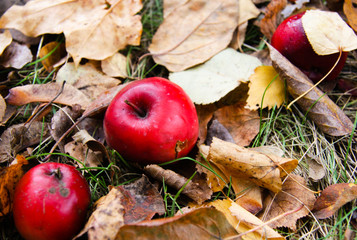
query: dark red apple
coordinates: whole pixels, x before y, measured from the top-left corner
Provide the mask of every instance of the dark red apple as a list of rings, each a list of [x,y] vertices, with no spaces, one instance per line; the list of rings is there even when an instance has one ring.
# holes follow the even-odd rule
[[[50,162],[38,165],[27,172],[20,180],[15,189],[13,207],[13,214],[16,227],[22,236],[27,240],[68,240],[73,238],[81,229],[85,222],[91,197],[89,187],[83,176],[72,166],[59,163]]]
[[[142,163],[161,163],[185,156],[187,155],[196,143],[198,136],[198,119],[195,107],[189,97],[180,86],[166,79],[158,77],[153,77],[141,80],[137,80],[129,84],[120,91],[114,98],[107,109],[104,120],[104,129],[107,143],[116,150],[127,160]]]
[[[307,75],[312,81],[316,83],[332,69],[339,56],[339,53],[328,55],[319,55],[315,53],[310,43],[309,42],[304,30],[301,19],[305,13],[304,12],[291,16],[284,20],[277,28],[272,37],[271,42],[272,46],[275,48],[292,63]],[[330,74],[326,77],[325,81],[334,81],[341,71],[347,59],[347,52],[343,52],[338,63]]]

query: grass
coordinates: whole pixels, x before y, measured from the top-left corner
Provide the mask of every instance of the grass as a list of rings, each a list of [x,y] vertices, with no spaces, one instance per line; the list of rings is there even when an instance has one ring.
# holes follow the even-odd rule
[[[355,130],[351,135],[342,137],[333,137],[323,134],[305,115],[297,106],[293,105],[291,110],[286,110],[284,106],[280,107],[275,107],[269,110],[265,109],[260,111],[261,122],[260,131],[250,147],[261,146],[275,146],[283,150],[285,157],[295,158],[299,160],[299,165],[295,172],[305,178],[309,187],[316,192],[336,183],[349,182],[356,183],[357,155],[356,145],[357,135]],[[108,193],[108,186],[124,184],[133,181],[141,175],[141,170],[127,163],[116,151],[110,150],[110,161],[98,167],[92,168],[87,167],[77,159],[65,154],[57,153],[52,157],[51,161],[78,163],[79,170],[83,172],[91,188],[93,202]],[[163,19],[162,6],[162,0],[145,0],[142,12],[143,34],[140,46],[128,48],[122,51],[129,56],[128,65],[129,79],[134,79],[155,76],[167,77],[168,71],[154,62],[150,56],[139,60],[140,56],[145,54],[155,32]],[[352,201],[340,209],[333,217],[323,220],[314,219],[311,215],[298,221],[298,229],[295,233],[286,229],[279,229],[279,232],[289,239],[343,239],[345,231],[356,222],[354,214],[357,208],[356,202]],[[13,74],[12,80],[6,87],[12,87],[32,83],[42,84],[53,80],[54,72],[45,73],[39,59]],[[180,208],[185,206],[180,199],[180,194],[182,190],[177,192],[173,191],[164,182],[159,188],[162,193],[167,211],[165,217],[173,216]],[[357,120],[357,100],[335,91],[330,96],[345,112],[354,122],[354,128],[356,128]],[[248,28],[246,40],[242,50],[250,52],[254,49],[260,49],[264,47],[262,35],[254,24],[250,23]],[[16,123],[22,123],[28,119],[36,106],[34,103],[19,108],[17,114],[0,130],[2,131]],[[10,221],[3,221],[0,227],[0,239],[21,239]],[[55,141],[43,138],[40,144],[34,147],[34,156],[40,160],[45,158]],[[309,162],[312,158],[318,162],[326,174],[320,180],[314,180],[309,177],[310,166]],[[348,61],[341,75],[350,79],[354,79],[357,70]],[[224,195],[235,196],[228,182],[224,193],[217,193],[214,197],[219,198]],[[58,111],[60,106],[53,106],[52,113],[43,120],[48,122],[54,112]]]

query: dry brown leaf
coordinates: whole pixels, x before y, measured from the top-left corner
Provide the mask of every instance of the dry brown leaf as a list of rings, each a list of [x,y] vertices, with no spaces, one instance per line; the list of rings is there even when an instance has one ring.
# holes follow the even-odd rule
[[[48,43],[42,47],[39,53],[39,57],[42,58],[46,56],[46,58],[41,61],[41,62],[47,71],[50,72],[54,69],[54,65],[67,55],[66,52],[64,43],[54,41]]]
[[[324,133],[334,136],[340,136],[350,134],[353,129],[353,124],[349,118],[345,114],[327,95],[317,88],[313,88],[310,92],[305,95],[297,102],[303,111],[308,113],[307,114]],[[313,87],[313,83],[309,80],[307,76],[291,63],[275,49],[271,45],[267,44],[269,49],[274,68],[277,70],[281,78],[285,80],[287,84],[287,89],[294,99],[305,93]]]
[[[24,157],[20,155],[17,155],[11,166],[0,169],[0,218],[8,214],[12,211],[12,205],[14,194],[15,188],[17,183],[26,172],[38,163],[35,161],[29,161]]]
[[[287,0],[272,0],[268,5],[265,11],[265,15],[263,19],[261,20],[260,25],[260,29],[263,34],[270,40],[277,27],[281,22],[282,21],[281,12],[286,6],[287,4]]]
[[[20,124],[9,127],[3,132],[0,138],[0,163],[8,161],[12,161],[16,154],[27,147],[38,144],[43,139],[49,136],[49,128],[47,124],[40,122],[34,121],[28,125]]]
[[[0,65],[6,68],[10,68],[10,67],[18,69],[20,69],[26,64],[32,61],[33,60],[33,56],[28,46],[20,44],[16,42],[12,42],[5,50],[2,54],[0,58]]]
[[[357,3],[357,1],[355,0],[345,0],[343,6],[343,10],[347,18],[348,22],[348,24],[355,30],[353,31],[357,31],[357,10],[355,6]]]
[[[123,55],[120,53],[115,53],[114,55],[107,58],[101,61],[101,67],[103,72],[107,75],[113,77],[120,77],[124,78],[128,76],[127,71],[127,61],[128,61],[127,57]]]
[[[284,102],[286,98],[286,94],[285,85],[284,81],[280,78],[278,74],[272,66],[260,66],[255,69],[255,73],[250,76],[250,80],[248,94],[247,104],[251,110],[255,110],[259,108],[263,108],[267,107],[270,109],[275,106],[281,106]]]
[[[282,187],[282,182],[281,178],[287,176],[285,175],[295,169],[298,163],[297,159],[282,158],[278,156],[274,155],[263,154],[237,145],[233,143],[227,142],[214,138],[210,148],[207,160],[214,163],[223,171],[233,176],[245,177],[260,186],[268,189],[274,192],[280,192]]]
[[[255,215],[263,209],[263,201],[262,192],[261,188],[254,183],[250,181],[250,180],[243,177],[242,177],[235,176],[231,178],[232,184],[232,186],[236,195],[235,202],[238,204],[246,210]]]
[[[89,99],[93,100],[97,99],[99,95],[111,88],[117,86],[121,81],[115,78],[110,77],[99,71],[96,66],[94,62],[89,62],[84,65],[80,65],[77,67],[72,63],[68,63],[63,66],[58,72],[56,78],[56,82],[60,83],[65,82],[72,85],[83,92]]]
[[[171,12],[173,12],[177,10],[175,9],[182,5],[186,4],[189,0],[167,0],[163,1],[163,15],[165,19]]]
[[[0,56],[6,48],[7,47],[11,44],[12,40],[12,38],[11,34],[9,30],[5,30],[4,32],[0,33]]]
[[[347,203],[357,198],[357,184],[349,183],[340,183],[338,184],[334,184],[324,189],[321,194],[317,199],[313,208],[313,213],[316,218],[320,219],[324,219],[330,217],[340,208]]]
[[[7,122],[17,111],[17,107],[12,105],[5,105],[4,109],[5,111],[4,116],[3,114],[2,118],[0,122],[0,126],[4,126]]]
[[[14,105],[19,106],[34,102],[51,102],[54,98],[53,102],[62,104],[70,106],[80,105],[83,110],[89,105],[90,99],[85,95],[81,91],[69,84],[65,84],[62,93],[61,91],[62,87],[62,84],[56,83],[49,83],[45,84],[33,84],[16,87],[9,90],[9,94],[6,98],[8,103]],[[55,98],[60,92],[61,94],[55,99]]]
[[[197,0],[191,0],[179,5],[165,17],[163,22],[153,37],[149,50],[157,64],[163,65],[172,72],[182,71],[188,68],[204,62],[219,52],[227,47],[231,40],[234,32],[238,24],[239,6],[237,0],[219,0],[215,1]]]
[[[206,200],[210,199],[212,193],[211,189],[208,188],[204,185],[199,184],[188,179],[181,175],[180,175],[173,171],[168,169],[164,169],[157,165],[152,164],[144,167],[144,171],[148,174],[155,179],[159,181],[164,181],[166,185],[170,186],[177,190],[179,190],[183,188],[182,193],[189,197],[196,202],[200,204]]]
[[[82,58],[101,60],[113,55],[114,53],[128,45],[138,45],[140,42],[142,27],[140,20],[140,15],[134,15],[141,10],[142,4],[140,0],[117,0],[105,1],[83,0],[74,1],[72,0],[34,0],[29,2],[24,6],[13,6],[0,18],[0,28],[14,28],[29,36],[35,37],[47,33],[64,33],[66,40],[66,46],[67,50],[73,58],[77,66]]]
[[[4,115],[5,117],[6,107],[6,103],[3,97],[2,96],[1,94],[0,96],[0,123],[2,122]]]
[[[103,155],[102,153],[98,151],[94,151],[90,149],[84,144],[79,142],[73,141],[66,143],[66,145],[64,145],[64,152],[68,154],[76,159],[85,165],[85,167],[96,167],[101,166],[101,163],[103,159]],[[80,167],[84,167],[81,164]]]
[[[237,235],[237,233],[228,221],[222,212],[214,208],[199,208],[183,215],[180,215],[173,217],[140,222],[140,223],[124,225],[120,230],[115,239],[117,240],[138,239],[171,239],[190,240],[213,239],[223,239]]]
[[[321,163],[318,157],[312,156],[311,157],[308,153],[307,159],[307,163],[309,171],[309,179],[310,177],[313,181],[317,181],[316,182],[325,177],[326,173],[326,171],[325,169]]]
[[[225,199],[223,200],[217,200],[210,203],[209,204],[224,213],[227,219],[230,223],[239,233],[243,233],[248,231],[258,226],[262,226],[255,231],[246,234],[242,236],[242,239],[250,240],[255,239],[253,240],[268,239],[281,240],[286,239],[268,226],[263,226],[264,222],[243,208],[239,205],[229,199]]]
[[[278,219],[270,224],[269,226],[273,228],[282,227],[287,227],[295,231],[296,229],[296,221],[301,218],[308,215],[311,211],[314,205],[315,201],[315,197],[313,192],[307,188],[305,180],[301,177],[297,175],[290,174],[284,182],[283,186],[282,191],[275,195],[271,193],[264,201],[264,206],[268,206],[267,207],[262,218],[263,221],[267,221],[279,216],[287,212],[297,209],[303,205],[304,207],[298,211],[294,213],[288,215],[283,218]]]
[[[155,214],[163,215],[166,211],[163,199],[161,195],[155,187],[151,183],[145,175],[141,175],[143,176],[131,184],[121,185],[116,187],[122,192],[121,200],[125,210],[124,219],[125,224],[137,223],[146,220],[151,220]]]
[[[95,152],[101,152],[103,157],[105,157],[108,159],[109,159],[109,155],[106,148],[102,143],[98,141],[92,136],[84,129],[82,129],[75,134],[74,133],[73,138],[77,143],[81,143],[84,144],[91,150]]]
[[[95,203],[96,209],[94,210],[84,228],[74,239],[76,239],[86,234],[87,234],[89,240],[102,239],[106,239],[110,240],[114,239],[120,228],[120,227],[124,225],[124,214],[125,210],[121,200],[123,195],[119,189],[113,187],[108,194],[102,197]]]
[[[260,122],[258,113],[256,111],[252,111],[245,108],[245,103],[240,102],[236,103],[236,104],[220,108],[214,113],[214,117],[225,127],[226,127],[232,136],[236,144],[243,146],[248,146],[254,138],[259,131]]]

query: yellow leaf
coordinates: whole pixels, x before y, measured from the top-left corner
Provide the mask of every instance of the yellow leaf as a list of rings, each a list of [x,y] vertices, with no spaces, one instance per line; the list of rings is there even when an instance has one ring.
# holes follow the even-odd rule
[[[250,76],[250,81],[248,95],[247,104],[251,110],[255,110],[255,109],[268,107],[269,109],[275,105],[279,106],[285,101],[286,95],[284,82],[280,78],[278,74],[272,66],[260,66],[255,69],[255,73]]]
[[[8,46],[9,46],[12,41],[12,37],[10,31],[6,30],[2,33],[0,33],[0,56],[6,48]]]

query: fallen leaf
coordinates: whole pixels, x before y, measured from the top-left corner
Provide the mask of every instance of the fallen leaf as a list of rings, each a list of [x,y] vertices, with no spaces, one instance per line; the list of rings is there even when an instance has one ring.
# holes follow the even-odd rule
[[[272,0],[267,6],[265,10],[265,14],[260,23],[260,29],[263,34],[270,40],[277,27],[281,22],[282,21],[281,12],[286,6],[287,4],[287,0]]]
[[[315,217],[319,219],[324,219],[330,217],[340,208],[347,203],[357,198],[357,184],[349,183],[340,183],[331,185],[324,189],[319,197],[318,197],[312,210]]]
[[[345,0],[343,6],[343,10],[347,18],[348,22],[348,24],[355,30],[353,31],[357,31],[357,10],[355,6],[356,2],[357,4],[356,0]]]
[[[190,0],[167,0],[163,2],[163,15],[165,19],[170,13],[175,12],[177,8],[187,3]]]
[[[263,108],[267,107],[270,109],[275,106],[281,106],[285,102],[286,98],[286,93],[285,84],[283,80],[279,76],[275,69],[271,66],[260,66],[255,69],[254,73],[250,77],[249,89],[248,93],[247,104],[251,110],[255,110],[259,108]]]
[[[232,136],[229,132],[227,128],[220,123],[217,119],[213,119],[210,123],[207,132],[207,136],[205,142],[205,144],[210,145],[210,144],[212,141],[213,137],[215,137],[223,140],[229,142],[235,143],[235,142]]]
[[[319,55],[328,55],[342,51],[347,52],[351,51],[357,48],[357,37],[353,30],[352,30],[340,16],[337,12],[332,12],[317,10],[308,10],[301,18],[302,24],[306,35],[314,51]]]
[[[269,226],[273,228],[282,227],[287,227],[296,232],[296,221],[301,218],[307,216],[311,211],[314,205],[316,198],[315,200],[314,192],[307,187],[304,178],[294,174],[290,174],[284,182],[282,189],[282,191],[277,194],[270,193],[264,200],[264,206],[268,206],[265,210],[264,214],[260,214],[263,221],[268,221],[285,213],[293,210],[299,208],[302,204],[304,207],[298,211],[272,222]]]
[[[98,151],[94,151],[90,149],[84,144],[79,142],[73,141],[69,142],[64,145],[64,152],[68,154],[84,164],[84,166],[88,168],[101,166],[101,163],[103,159],[103,155],[102,153]],[[83,167],[82,164],[78,166]]]
[[[106,75],[98,70],[94,63],[89,62],[84,65],[75,66],[74,63],[68,63],[61,67],[58,72],[56,78],[56,82],[61,83],[65,82],[72,85],[83,92],[89,99],[93,100],[97,99],[99,95],[107,90],[120,84],[121,81],[115,78],[110,77]]]
[[[17,107],[12,105],[6,105],[8,106],[4,105],[7,106],[2,109],[5,111],[5,112],[0,122],[0,126],[4,126],[7,122],[17,111]]]
[[[153,218],[155,214],[162,215],[166,212],[165,207],[163,199],[161,195],[145,175],[141,175],[143,176],[136,181],[129,184],[124,185],[120,185],[116,187],[122,192],[121,200],[125,210],[124,219],[125,224],[137,223],[145,220],[149,220]]]
[[[255,215],[263,209],[263,200],[262,189],[253,182],[248,179],[247,179],[243,177],[235,176],[231,178],[233,188],[235,193],[236,193],[235,202],[240,206],[249,212]]]
[[[289,173],[296,168],[298,161],[295,159],[284,158],[274,155],[263,154],[240,146],[234,143],[226,142],[216,138],[214,138],[210,148],[207,160],[214,163],[224,172],[229,174],[234,177],[235,176],[244,177],[250,180],[260,186],[268,189],[274,192],[280,192],[282,187],[282,182],[281,178],[285,177],[287,173]],[[229,176],[227,176],[228,180]]]
[[[66,39],[66,49],[73,58],[77,67],[82,58],[102,60],[112,55],[119,50],[124,48],[128,45],[138,45],[140,42],[142,27],[140,20],[140,16],[135,14],[142,9],[142,4],[140,0],[120,0],[104,1],[82,0],[75,1],[69,0],[34,0],[29,2],[24,6],[13,5],[0,19],[0,28],[14,28],[29,36],[34,37],[48,33],[58,34],[63,32]]]
[[[227,48],[216,55],[202,65],[180,72],[172,73],[169,75],[169,79],[183,88],[195,104],[208,104],[216,102],[226,96],[227,94],[240,86],[242,82],[247,82],[256,67],[261,65],[261,63],[258,59],[247,54],[240,53],[231,48]]]
[[[47,71],[47,72],[51,72],[53,69],[55,64],[57,63],[63,58],[67,55],[65,50],[65,46],[64,43],[53,41],[54,42],[50,42],[45,45],[40,49],[39,56],[41,59],[45,57],[47,57],[41,61],[41,62]]]
[[[8,214],[12,211],[12,205],[14,194],[15,188],[17,183],[26,172],[38,163],[34,161],[29,161],[24,157],[18,154],[15,159],[11,165],[0,169],[0,218]]]
[[[124,225],[120,230],[115,239],[117,240],[138,239],[171,239],[190,240],[213,239],[225,239],[236,235],[237,233],[228,221],[222,212],[213,208],[199,208],[183,215],[179,215],[172,217],[147,221],[143,221],[139,223]]]
[[[115,237],[119,231],[120,227],[124,226],[124,214],[125,210],[121,200],[123,195],[119,189],[112,187],[108,194],[102,197],[95,203],[96,209],[92,213],[84,228],[74,239],[80,238],[82,236],[86,234],[89,240],[102,239],[106,239],[110,240],[115,239]]]
[[[148,174],[155,179],[159,181],[164,181],[166,185],[170,186],[177,190],[183,189],[181,193],[189,197],[196,202],[200,204],[206,200],[210,199],[212,192],[210,189],[205,187],[205,185],[201,185],[188,179],[183,176],[178,174],[171,170],[163,168],[157,165],[152,164],[144,167],[144,171]]]
[[[104,144],[103,144],[95,139],[84,129],[82,129],[73,135],[73,139],[78,143],[80,143],[84,144],[91,150],[95,152],[99,152],[98,151],[102,153],[102,156],[107,157],[105,158],[109,159],[109,155]]]
[[[128,76],[127,71],[127,61],[128,61],[127,57],[119,53],[115,53],[115,54],[101,61],[101,67],[104,73],[109,76],[114,77],[120,77],[124,78]]]
[[[219,109],[214,113],[214,117],[225,127],[227,128],[229,132],[232,136],[236,144],[243,146],[248,146],[255,137],[259,131],[260,121],[258,113],[255,111],[249,110],[244,107],[245,103],[239,102],[233,105],[223,107]]]
[[[211,104],[207,105],[195,105],[197,114],[198,115],[199,125],[199,134],[197,144],[197,146],[199,146],[205,142],[207,136],[208,124],[212,118],[214,112],[217,108],[215,105]]]
[[[14,105],[19,106],[34,102],[49,102],[53,100],[54,103],[58,103],[70,106],[73,106],[77,104],[81,106],[82,109],[84,109],[90,104],[90,99],[85,95],[81,91],[69,84],[65,84],[62,92],[61,92],[62,86],[62,84],[56,83],[49,83],[45,84],[32,84],[16,87],[9,90],[9,94],[6,98],[6,101],[10,104]],[[60,92],[61,94],[56,98],[55,98]]]
[[[6,107],[6,103],[3,97],[2,96],[1,94],[0,96],[0,122],[2,122],[4,115],[5,117]]]
[[[313,84],[307,76],[291,63],[274,48],[268,44],[269,49],[274,68],[277,70],[281,78],[285,80],[287,84],[287,89],[294,99],[303,94],[305,95],[297,102],[303,111],[307,113],[307,114],[324,133],[334,136],[340,136],[350,134],[353,129],[353,124],[349,118],[345,114],[327,95],[317,88],[313,88],[309,93],[305,94],[305,93],[313,87]]]
[[[311,156],[308,153],[307,159],[306,157],[307,161],[309,178],[313,179],[312,180],[317,182],[318,181],[325,177],[326,173],[326,172],[323,166],[317,157]]]
[[[149,50],[156,63],[163,65],[172,72],[182,71],[188,68],[204,62],[227,47],[231,40],[234,32],[238,24],[239,10],[238,0],[219,0],[215,1],[195,0],[191,0],[179,5],[165,17],[163,22],[158,29],[153,37]]]
[[[25,65],[33,60],[33,56],[28,46],[20,44],[16,42],[13,42],[5,49],[0,58],[0,65],[6,68],[13,68],[20,69]]]
[[[0,163],[6,162],[10,162],[19,152],[27,147],[38,144],[43,139],[49,136],[48,124],[36,121],[32,121],[30,125],[21,124],[13,125],[9,127],[1,134],[0,141]]]
[[[208,204],[213,206],[224,214],[232,226],[240,233],[244,233],[250,230],[259,226],[262,226],[255,231],[246,234],[242,236],[242,239],[248,239],[246,240],[257,239],[255,240],[262,239],[272,239],[276,240],[281,239],[281,240],[286,239],[283,237],[267,225],[264,226],[263,227],[264,222],[243,208],[239,205],[229,199],[222,200],[217,200]]]
[[[6,48],[7,47],[11,44],[12,40],[12,37],[10,31],[6,30],[4,32],[0,33],[0,56],[3,53]]]

